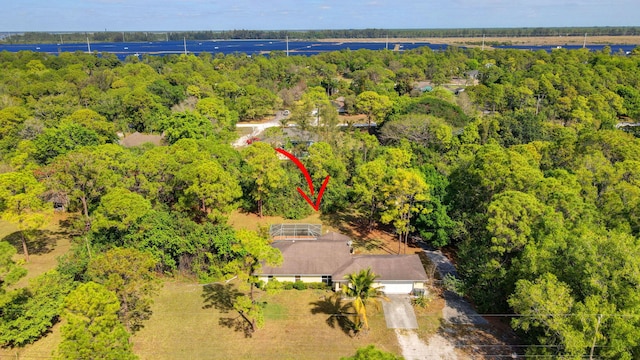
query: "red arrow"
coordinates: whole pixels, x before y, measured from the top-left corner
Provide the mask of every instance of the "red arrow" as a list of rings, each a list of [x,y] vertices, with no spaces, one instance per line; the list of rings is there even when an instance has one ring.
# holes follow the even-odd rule
[[[283,149],[277,148],[275,150],[280,153],[284,155],[296,164],[301,171],[305,178],[308,184],[311,196],[313,196],[315,192],[314,189],[313,182],[305,166],[301,163],[299,159],[292,154]],[[299,187],[297,189],[302,196],[309,204],[315,211],[319,211],[319,207],[321,202],[322,197],[328,183],[330,177],[331,176],[327,175],[322,184],[320,189],[315,203],[311,200],[309,196]]]

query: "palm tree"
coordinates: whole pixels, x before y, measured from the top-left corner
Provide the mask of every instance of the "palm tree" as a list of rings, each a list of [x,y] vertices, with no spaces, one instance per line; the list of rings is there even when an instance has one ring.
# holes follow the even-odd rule
[[[362,270],[359,272],[346,275],[345,278],[348,282],[348,284],[343,286],[343,290],[346,295],[354,298],[353,305],[357,315],[356,323],[358,329],[364,329],[365,331],[369,329],[367,317],[367,303],[376,298],[384,298],[383,292],[373,285],[378,276],[372,272],[370,268]]]

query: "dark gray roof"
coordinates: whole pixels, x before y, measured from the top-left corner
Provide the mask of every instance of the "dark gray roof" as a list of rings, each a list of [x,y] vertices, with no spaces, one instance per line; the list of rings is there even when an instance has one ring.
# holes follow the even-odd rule
[[[351,240],[348,236],[339,233],[333,232],[329,232],[317,238],[317,240],[339,241],[341,241],[346,244],[347,242]]]
[[[272,246],[279,249],[282,253],[283,257],[283,266],[277,267],[263,266],[261,273],[265,275],[330,275],[337,269],[350,260],[351,256],[349,247],[345,241],[323,240],[279,241],[272,242]]]
[[[278,267],[263,266],[261,273],[265,275],[331,275],[334,281],[343,280],[345,275],[369,268],[384,281],[427,281],[426,273],[418,255],[351,255],[347,242],[351,240],[348,236],[334,232],[330,232],[314,240],[291,240],[273,241],[272,246],[279,249],[283,256],[283,265]]]
[[[395,281],[407,280],[412,281],[426,281],[427,277],[426,273],[419,257],[416,253],[412,255],[365,255],[353,256],[351,260],[335,271],[332,275],[333,281],[338,281],[343,280],[346,275],[360,271],[369,268],[378,276],[378,280]]]
[[[132,147],[139,146],[145,143],[149,142],[155,144],[153,145],[161,146],[164,138],[164,135],[144,134],[137,132],[132,133],[126,136],[120,140],[120,144],[125,147]]]

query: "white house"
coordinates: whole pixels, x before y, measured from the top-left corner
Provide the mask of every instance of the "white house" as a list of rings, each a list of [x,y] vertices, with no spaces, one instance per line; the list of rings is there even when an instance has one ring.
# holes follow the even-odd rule
[[[283,256],[283,263],[280,267],[263,266],[259,279],[266,282],[272,279],[284,281],[323,282],[337,290],[346,283],[345,276],[364,269],[371,268],[372,272],[378,276],[376,284],[383,291],[388,294],[406,294],[423,291],[427,276],[418,254],[408,255],[352,255],[351,239],[344,235],[332,232],[319,236],[300,235],[299,230],[296,236],[288,237],[280,235],[273,237],[278,239],[271,244],[281,251]]]

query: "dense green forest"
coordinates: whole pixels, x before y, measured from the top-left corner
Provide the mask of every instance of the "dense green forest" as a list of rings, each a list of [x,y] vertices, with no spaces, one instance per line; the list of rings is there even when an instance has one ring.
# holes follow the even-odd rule
[[[20,346],[37,340],[62,318],[66,319],[58,355],[66,359],[117,348],[114,359],[133,358],[128,336],[144,325],[160,277],[181,273],[209,282],[237,277],[248,284],[262,260],[276,265],[280,260],[263,233],[231,229],[226,220],[233,209],[300,219],[312,211],[295,190],[307,184],[293,164],[279,160],[268,138],[299,154],[317,185],[329,174],[332,177],[319,210],[325,214],[349,212],[372,228],[382,226],[397,232],[399,244],[416,234],[435,247],[449,247],[455,251],[465,293],[483,313],[515,314],[510,325],[531,345],[527,354],[571,358],[631,359],[640,357],[640,160],[640,139],[614,127],[619,122],[640,122],[640,54],[635,50],[630,56],[585,50],[542,52],[450,48],[440,53],[424,48],[405,52],[350,50],[310,56],[181,55],[131,57],[121,62],[112,54],[63,53],[58,56],[30,52],[0,53],[0,214],[20,229],[21,247],[0,242],[0,345]],[[51,216],[54,204],[72,215],[68,223],[75,237],[71,251],[60,259],[56,269],[32,280],[27,288],[12,287],[24,274],[16,250],[28,261],[28,238],[35,237]],[[237,122],[271,117],[278,108],[292,110],[286,121],[319,140],[308,147],[286,140],[283,126],[269,129],[264,140],[238,150],[230,146]],[[138,131],[165,135],[165,146],[121,147],[118,135]],[[332,101],[341,96],[347,114],[362,114],[378,127],[364,131],[339,117]],[[249,297],[239,297],[235,305],[259,327],[261,314]],[[415,83],[428,80],[434,89],[423,93]]]
[[[311,30],[279,30],[275,31],[238,29],[222,31],[150,32],[119,32],[115,31],[60,33],[33,32],[9,34],[1,41],[13,44],[30,43],[86,42],[87,37],[94,42],[123,42],[177,40],[202,40],[221,39],[225,40],[234,39],[286,39],[284,38],[309,40],[339,38],[359,39],[380,38],[414,38],[437,37],[478,37],[487,36],[510,37],[553,36],[584,36],[585,32],[592,36],[607,36],[640,35],[640,27],[539,27],[537,28],[490,28],[438,29],[375,29]]]

